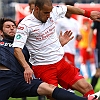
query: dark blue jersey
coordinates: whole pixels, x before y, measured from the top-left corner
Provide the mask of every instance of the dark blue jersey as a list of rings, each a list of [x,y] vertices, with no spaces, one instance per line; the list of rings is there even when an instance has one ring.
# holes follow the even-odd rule
[[[8,39],[2,39],[4,40],[0,41],[0,64],[4,65],[5,66],[11,70],[15,71],[13,72],[22,73],[24,71],[23,67],[20,65],[18,61],[14,55],[14,48],[12,46],[13,41]],[[24,47],[22,51],[24,55],[27,62],[30,63],[28,62],[30,55],[29,57],[29,53],[26,47]]]

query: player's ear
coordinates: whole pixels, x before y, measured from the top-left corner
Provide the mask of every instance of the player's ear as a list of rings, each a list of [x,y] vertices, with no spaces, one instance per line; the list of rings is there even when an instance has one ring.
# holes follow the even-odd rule
[[[0,29],[0,36],[4,35],[3,34],[3,33]]]
[[[39,7],[35,6],[34,11],[39,11]]]

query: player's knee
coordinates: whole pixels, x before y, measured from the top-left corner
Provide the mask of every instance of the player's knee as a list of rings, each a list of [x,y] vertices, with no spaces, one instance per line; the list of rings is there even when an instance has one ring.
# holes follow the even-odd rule
[[[90,84],[88,83],[83,83],[85,84],[80,84],[80,87],[85,90],[86,89],[91,89],[92,88]]]
[[[84,90],[89,90],[93,89],[91,84],[89,83],[88,83],[84,78],[81,84],[80,82],[80,84]]]
[[[100,77],[100,68],[97,68],[95,75],[96,77]]]
[[[44,95],[46,90],[46,87],[49,87],[47,85],[49,84],[47,84],[43,82],[43,83],[40,84],[37,90],[37,93],[40,95]],[[45,85],[45,86],[44,87],[44,85]]]
[[[57,87],[55,86],[44,82],[40,84],[37,90],[38,94],[41,95],[45,95],[52,96],[53,90]]]
[[[91,84],[87,83],[84,84],[84,89],[87,90],[92,90],[93,88]]]
[[[88,83],[85,79],[81,79],[73,85],[73,88],[77,90],[83,94],[91,90],[93,90],[92,85]]]
[[[85,83],[80,86],[82,86],[80,91],[81,91],[82,94],[84,94],[88,92],[89,91],[93,90],[93,89],[92,85],[87,82],[87,84],[85,81]]]
[[[57,87],[55,85],[49,84],[48,84],[51,89],[55,89]]]

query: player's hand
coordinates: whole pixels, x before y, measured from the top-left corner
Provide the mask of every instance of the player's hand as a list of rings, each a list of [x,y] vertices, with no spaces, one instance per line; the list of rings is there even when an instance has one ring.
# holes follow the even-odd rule
[[[62,32],[60,32],[59,39],[60,42],[62,46],[63,46],[68,43],[68,42],[74,38],[74,36],[72,36],[72,32],[70,31],[66,31],[62,36]]]
[[[33,75],[34,73],[32,69],[28,66],[28,67],[25,68],[24,75],[25,81],[30,84],[31,82],[32,79],[33,81]]]
[[[91,11],[90,18],[95,21],[99,21],[100,23],[100,12],[98,11]]]

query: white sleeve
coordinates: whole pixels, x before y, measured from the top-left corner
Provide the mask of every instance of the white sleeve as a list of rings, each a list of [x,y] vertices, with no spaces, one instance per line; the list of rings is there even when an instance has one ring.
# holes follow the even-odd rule
[[[57,20],[57,19],[65,17],[65,15],[67,11],[67,6],[63,5],[59,5],[61,6],[55,6],[52,11],[53,15],[55,16],[55,20]]]
[[[23,49],[24,45],[26,44],[27,38],[29,34],[29,30],[27,26],[24,24],[19,24],[17,29],[16,33],[13,44],[13,47],[18,47]]]

